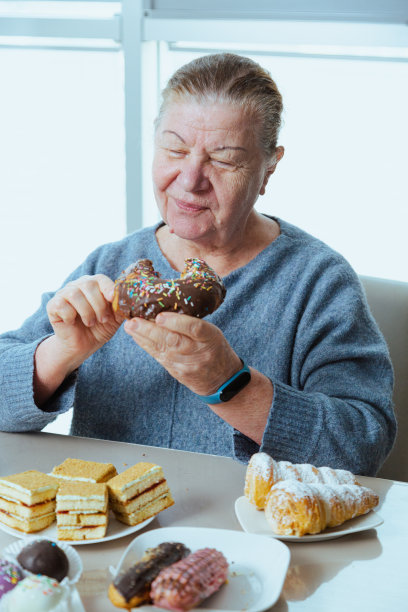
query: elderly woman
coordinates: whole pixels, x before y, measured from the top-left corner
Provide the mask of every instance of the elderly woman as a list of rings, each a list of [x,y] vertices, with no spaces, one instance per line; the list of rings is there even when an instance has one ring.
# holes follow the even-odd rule
[[[323,243],[285,221],[257,213],[253,205],[264,191],[284,152],[277,143],[282,105],[280,93],[268,73],[249,59],[230,54],[203,56],[178,70],[164,89],[162,106],[156,124],[153,181],[162,223],[131,234],[118,243],[101,246],[70,276],[59,291],[44,296],[41,308],[17,331],[1,337],[1,429],[8,431],[39,430],[73,405],[72,434],[225,455],[245,461],[260,449],[279,459],[345,468],[361,474],[375,474],[392,446],[396,428],[391,405],[392,371],[386,345],[369,311],[359,281],[347,262]],[[153,321],[136,318],[123,323],[112,312],[113,281],[125,267],[139,258],[149,258],[164,278],[177,277],[188,257],[201,257],[222,276],[228,293],[222,306],[205,320],[165,311]],[[219,389],[243,368],[242,360],[249,366],[250,376],[240,376],[229,401],[221,401]]]

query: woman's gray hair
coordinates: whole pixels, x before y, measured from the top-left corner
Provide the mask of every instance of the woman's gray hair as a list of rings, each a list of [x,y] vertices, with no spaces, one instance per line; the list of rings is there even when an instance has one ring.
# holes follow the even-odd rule
[[[156,123],[157,126],[168,106],[177,100],[190,98],[200,103],[212,103],[225,102],[241,107],[248,112],[252,120],[258,121],[260,143],[265,153],[268,157],[272,156],[276,148],[279,131],[281,126],[282,98],[278,89],[269,72],[251,59],[231,53],[222,53],[204,56],[194,60],[178,69],[169,80],[162,93],[162,103]]]

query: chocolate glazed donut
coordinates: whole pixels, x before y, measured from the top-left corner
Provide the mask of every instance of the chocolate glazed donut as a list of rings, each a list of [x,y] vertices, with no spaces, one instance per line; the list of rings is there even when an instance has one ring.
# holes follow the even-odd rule
[[[113,310],[125,318],[141,317],[147,319],[155,319],[158,313],[164,311],[176,312],[201,318],[215,311],[222,303],[226,294],[226,289],[220,277],[202,259],[190,258],[185,260],[185,267],[179,279],[162,279],[159,273],[155,271],[152,262],[147,259],[142,259],[131,265],[121,274],[115,282],[113,303],[112,304]]]
[[[115,606],[121,608],[130,609],[150,602],[150,589],[152,581],[157,577],[161,570],[167,567],[189,555],[190,551],[184,544],[176,542],[164,542],[155,547],[146,551],[141,560],[122,573],[120,573],[110,585],[108,593],[110,599]]]

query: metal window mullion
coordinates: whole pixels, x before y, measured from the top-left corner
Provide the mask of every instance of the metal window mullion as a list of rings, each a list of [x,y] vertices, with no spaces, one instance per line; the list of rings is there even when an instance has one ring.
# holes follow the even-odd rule
[[[143,175],[141,145],[142,135],[142,30],[143,0],[122,0],[122,31],[121,36],[124,59],[125,103],[126,195],[126,228],[129,233],[143,226]]]
[[[289,0],[250,0],[192,0],[145,0],[146,16],[155,18],[202,19],[225,19],[250,20],[254,19],[281,20],[295,20],[299,21],[312,20],[326,21],[395,23],[406,24],[408,20],[408,6],[406,0]]]
[[[66,38],[97,39],[107,39],[119,41],[121,28],[120,23],[120,16],[118,15],[111,18],[102,19],[84,18],[49,18],[27,17],[0,17],[0,36],[39,37]]]
[[[144,17],[144,40],[150,40],[204,42],[238,42],[242,44],[249,43],[299,45],[305,44],[320,45],[376,46],[393,47],[406,47],[408,43],[408,28],[404,25],[364,24],[348,23],[346,28],[340,23],[283,21],[245,21],[199,20],[155,19]]]

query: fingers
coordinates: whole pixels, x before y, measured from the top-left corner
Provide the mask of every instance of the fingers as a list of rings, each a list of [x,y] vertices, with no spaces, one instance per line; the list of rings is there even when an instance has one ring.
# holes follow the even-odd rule
[[[202,342],[208,341],[209,338],[214,334],[218,333],[218,329],[212,324],[199,318],[177,313],[163,312],[156,317],[156,322],[158,326],[163,327],[176,333],[185,335],[195,341]]]
[[[60,296],[55,296],[47,305],[47,313],[50,321],[52,325],[63,323],[68,325],[72,324],[76,320],[77,312],[73,306]]]
[[[61,322],[68,324],[72,324],[78,315],[86,327],[92,327],[97,322],[104,324],[111,320],[113,316],[111,305],[110,303],[113,296],[113,281],[104,275],[96,275],[94,276],[84,276],[75,281],[69,283],[54,296],[50,301],[47,307],[47,311],[51,322],[57,324]]]
[[[208,322],[186,315],[165,312],[158,315],[154,322],[137,317],[125,322],[125,331],[130,334],[141,347],[157,358],[159,354],[168,352],[170,348],[181,354],[187,354],[199,350],[204,346],[210,346],[220,340],[221,333],[219,329]]]
[[[79,306],[83,303],[85,317],[89,314],[89,306],[92,312],[90,316],[95,322],[106,323],[112,315],[112,311],[110,301],[105,298],[104,292],[109,293],[109,284],[105,281],[109,281],[113,284],[111,280],[104,276],[100,275],[92,277],[83,277],[74,289],[74,299],[77,299]],[[78,311],[86,325],[81,311]],[[85,299],[86,303],[82,302],[82,295]]]
[[[163,312],[153,321],[143,319],[137,317],[125,322],[124,329],[135,341],[140,346],[167,368],[176,367],[177,363],[193,367],[207,365],[214,363],[214,354],[218,352],[217,347],[228,345],[221,331],[210,323],[198,320],[190,316],[170,313],[168,317],[162,317]],[[157,323],[161,318],[161,325]],[[179,319],[183,319],[179,324]]]
[[[132,336],[139,346],[148,352],[157,359],[160,360],[162,356],[166,355],[168,351],[174,349],[181,352],[187,351],[192,348],[190,339],[180,334],[158,327],[155,322],[136,317],[125,322],[124,328],[127,333]]]
[[[98,274],[92,277],[98,284],[100,291],[108,302],[113,302],[114,286],[114,282],[110,278],[102,274]]]
[[[135,341],[142,348],[158,361],[173,377],[196,393],[203,395],[209,395],[234,373],[240,369],[241,362],[239,357],[228,343],[221,330],[208,322],[185,315],[169,313],[162,313],[153,321],[136,318],[126,321],[124,329]]]

